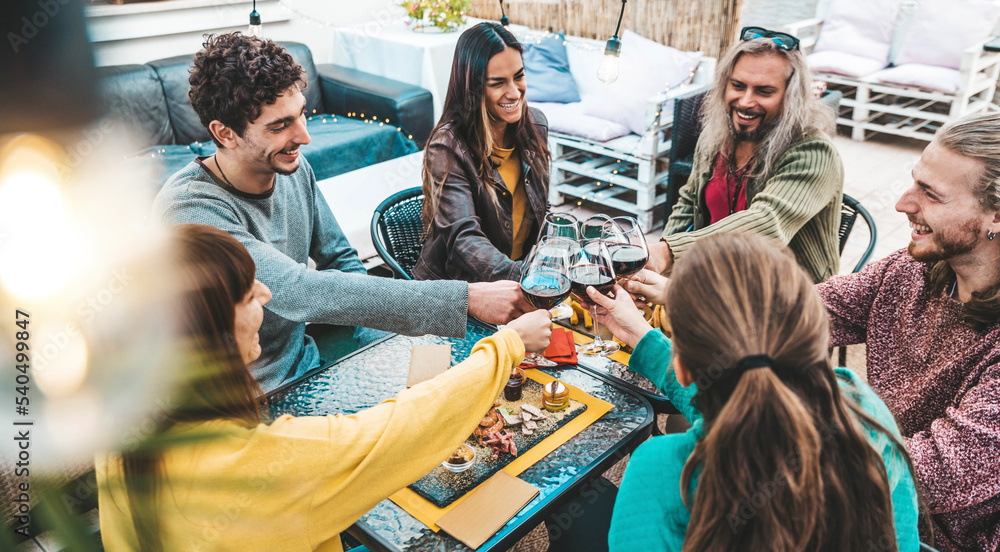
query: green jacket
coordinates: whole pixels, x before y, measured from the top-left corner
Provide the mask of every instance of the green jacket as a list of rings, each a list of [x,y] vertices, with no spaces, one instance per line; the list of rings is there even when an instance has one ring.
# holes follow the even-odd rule
[[[679,192],[679,198],[667,222],[663,235],[677,261],[701,237],[714,233],[729,231],[752,232],[777,239],[791,248],[800,263],[818,284],[838,272],[840,255],[838,234],[844,177],[841,159],[831,139],[824,132],[814,131],[793,144],[775,162],[769,174],[763,178],[749,178],[746,184],[747,209],[733,214],[711,225],[705,201],[705,189],[711,177],[715,154],[702,151],[702,141],[696,147],[694,164],[691,176]]]

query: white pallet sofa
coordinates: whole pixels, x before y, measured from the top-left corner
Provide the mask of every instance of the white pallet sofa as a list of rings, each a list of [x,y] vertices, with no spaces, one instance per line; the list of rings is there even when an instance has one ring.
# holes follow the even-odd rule
[[[844,94],[837,118],[838,125],[848,128],[853,139],[861,142],[874,132],[891,134],[930,141],[937,130],[946,123],[966,115],[989,109],[996,110],[1000,109],[992,103],[1000,74],[1000,53],[988,51],[983,46],[994,37],[987,37],[968,45],[962,53],[957,70],[957,85],[952,92],[925,86],[893,84],[881,80],[891,68],[883,68],[871,74],[855,77],[814,70],[815,78],[827,82],[830,89],[840,91]],[[888,28],[894,35],[889,56],[892,63],[901,43],[905,43],[907,32],[917,32],[909,24],[914,12],[921,7],[916,0],[903,0],[897,21],[879,22],[883,29]],[[823,30],[824,20],[820,16],[787,25],[782,29],[801,39],[801,47],[807,54],[811,52]],[[951,73],[932,67],[926,70],[929,79],[931,72],[947,74],[945,80],[954,77]],[[818,13],[827,7],[821,2]]]
[[[716,62],[714,58],[703,57],[691,73],[691,82],[661,92],[646,99],[642,124],[643,134],[632,133],[606,140],[595,137],[586,137],[550,129],[549,142],[552,159],[549,201],[554,207],[570,201],[576,202],[589,201],[635,215],[641,226],[648,231],[664,224],[670,145],[669,135],[673,117],[673,100],[707,90],[713,78]],[[591,94],[599,93],[596,72],[603,55],[604,41],[569,36],[566,40],[570,69],[585,102]],[[559,105],[534,103],[529,96],[529,103],[541,108],[548,117],[551,125],[560,114],[553,110],[573,108],[572,104]],[[520,28],[515,33],[521,41],[549,35]]]

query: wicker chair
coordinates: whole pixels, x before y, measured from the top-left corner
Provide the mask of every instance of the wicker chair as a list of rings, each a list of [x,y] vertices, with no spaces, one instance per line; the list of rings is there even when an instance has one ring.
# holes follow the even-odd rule
[[[371,225],[371,238],[377,252],[398,278],[413,280],[412,270],[418,259],[422,246],[423,225],[421,220],[423,197],[422,187],[414,187],[396,193],[385,200],[375,209]]]
[[[860,215],[867,225],[870,233],[869,243],[861,258],[854,268],[852,272],[858,273],[870,259],[874,250],[877,237],[877,230],[873,219],[869,212],[856,200],[844,193],[842,203],[840,224],[838,229],[839,243],[839,250],[842,254],[849,236],[858,217]],[[846,366],[847,356],[847,347],[838,347],[838,366]]]
[[[667,208],[667,217],[678,199],[680,188],[685,185],[692,171],[695,148],[702,129],[700,118],[701,107],[707,92],[702,91],[685,97],[677,98],[674,105],[673,127],[671,137],[671,147],[669,159],[669,172],[666,204]]]
[[[874,250],[877,237],[877,230],[873,219],[869,212],[856,200],[844,193],[841,211],[841,218],[838,231],[839,241],[839,251],[842,254],[849,236],[852,230],[858,216],[860,215],[867,225],[869,229],[870,235],[869,243],[861,258],[854,268],[852,272],[858,273],[870,259]]]

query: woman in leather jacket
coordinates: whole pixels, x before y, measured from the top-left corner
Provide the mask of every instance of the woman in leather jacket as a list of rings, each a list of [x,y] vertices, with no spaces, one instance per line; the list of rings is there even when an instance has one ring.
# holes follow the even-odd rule
[[[497,23],[483,22],[465,31],[458,41],[442,117],[431,133],[425,152],[423,171],[423,205],[424,245],[413,272],[416,279],[457,279],[471,282],[505,280],[519,280],[524,257],[535,242],[547,209],[550,154],[547,147],[547,121],[540,111],[528,107],[525,98],[526,81],[521,57],[522,47],[511,33]]]

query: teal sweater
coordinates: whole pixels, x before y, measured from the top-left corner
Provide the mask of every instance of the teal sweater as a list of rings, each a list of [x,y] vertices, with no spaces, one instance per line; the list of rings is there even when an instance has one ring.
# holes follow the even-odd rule
[[[698,439],[703,438],[703,415],[691,404],[697,388],[693,385],[684,388],[678,383],[672,369],[668,369],[671,357],[671,342],[658,331],[650,331],[642,339],[631,356],[630,368],[651,380],[693,425],[686,433],[655,437],[639,446],[629,460],[615,504],[609,537],[610,551],[681,551],[691,514],[683,502],[680,491],[681,472]],[[906,463],[886,437],[865,425],[865,434],[875,449],[880,451],[886,463],[892,494],[896,538],[900,552],[910,552],[919,550],[917,493]],[[890,412],[868,385],[847,369],[837,368],[836,372],[842,392],[850,397],[898,438],[898,430]],[[697,486],[697,472],[692,481],[692,490]]]

